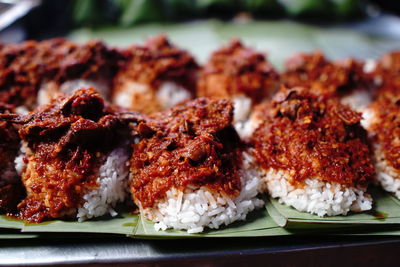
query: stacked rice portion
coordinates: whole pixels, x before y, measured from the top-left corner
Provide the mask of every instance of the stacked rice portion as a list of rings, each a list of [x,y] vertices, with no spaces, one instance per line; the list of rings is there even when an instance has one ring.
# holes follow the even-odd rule
[[[311,53],[300,53],[293,56],[286,61],[286,68],[281,77],[282,82],[286,87],[291,88],[298,86],[309,88],[314,94],[331,96],[340,99],[341,103],[349,106],[354,110],[361,112],[371,101],[371,93],[373,81],[370,76],[365,71],[365,62],[349,58],[335,62],[327,59],[320,51]]]
[[[344,215],[351,211],[359,212],[371,209],[372,205],[372,198],[365,193],[367,185],[373,178],[374,171],[370,158],[366,132],[360,125],[361,115],[342,105],[335,99],[311,94],[309,89],[296,88],[292,90],[282,89],[271,102],[258,111],[258,115],[262,120],[260,125],[256,130],[252,138],[254,149],[253,153],[261,168],[264,189],[274,198],[278,198],[280,202],[293,207],[300,211],[325,216]]]
[[[397,198],[400,198],[400,77],[400,52],[394,52],[384,55],[377,63],[376,68],[372,74],[375,80],[379,80],[378,87],[374,97],[374,102],[367,108],[363,114],[363,125],[367,130],[370,136],[374,152],[374,160],[376,172],[376,176],[378,181],[384,190],[395,194]]]
[[[261,183],[251,158],[244,150],[239,138],[232,125],[233,113],[232,104],[226,100],[211,100],[204,98],[200,98],[193,101],[175,107],[165,112],[156,114],[137,126],[141,140],[135,145],[131,160],[131,172],[130,185],[132,196],[142,215],[155,222],[155,229],[160,230],[172,229],[186,230],[190,233],[202,232],[206,227],[216,229],[223,225],[227,225],[238,220],[244,220],[249,212],[263,205],[263,201],[257,197]]]
[[[70,42],[64,39],[59,38],[39,42],[33,41],[29,41],[19,44],[11,44],[0,46],[0,77],[1,75],[0,86],[2,89],[0,93],[0,102],[4,102],[19,107],[17,111],[31,110],[39,104],[46,104],[59,93],[71,94],[73,91],[83,87],[94,86],[97,88],[103,97],[109,97],[112,78],[116,73],[119,63],[122,58],[116,50],[107,48],[104,44],[98,41],[91,41],[82,45]]]
[[[123,201],[126,195],[128,168],[127,164],[128,156],[127,146],[121,147],[123,140],[127,140],[128,127],[117,112],[107,105],[96,91],[92,89],[82,89],[75,92],[70,96],[60,96],[51,104],[42,106],[28,115],[14,119],[15,123],[22,124],[19,131],[23,144],[22,153],[16,163],[22,174],[22,180],[27,192],[27,197],[18,205],[19,215],[22,219],[33,222],[59,218],[64,219],[78,218],[79,221],[106,214],[117,215],[113,209],[117,202]]]
[[[244,137],[248,136],[246,128],[249,128],[246,124],[253,107],[273,94],[279,86],[279,76],[272,66],[266,59],[264,55],[250,48],[246,47],[238,40],[233,40],[229,45],[214,52],[209,60],[203,68],[200,73],[197,85],[197,95],[201,97],[220,98],[224,98],[231,99],[234,104],[234,119],[235,127],[239,134]]]
[[[0,117],[0,212],[5,212],[7,213],[15,211],[18,203],[24,195],[24,190],[19,175],[18,175],[14,165],[14,160],[18,154],[20,142],[17,129],[15,128],[13,124],[5,120]],[[7,116],[14,112],[14,110],[12,106],[0,103],[0,116]]]
[[[187,52],[178,48],[170,43],[165,36],[160,35],[150,39],[143,46],[135,45],[122,52],[126,61],[119,71],[114,80],[114,86],[112,99],[114,103],[122,107],[148,114],[152,112],[159,111],[169,108],[182,101],[193,98],[195,91],[195,77],[197,72],[198,66],[193,57]]]

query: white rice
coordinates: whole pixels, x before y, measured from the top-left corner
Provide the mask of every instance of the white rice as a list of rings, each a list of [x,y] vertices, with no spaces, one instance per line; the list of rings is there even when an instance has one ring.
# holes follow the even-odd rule
[[[16,113],[20,115],[26,115],[30,112],[29,111],[25,106],[19,106],[15,108]]]
[[[358,112],[363,112],[363,111],[372,101],[372,97],[370,93],[366,90],[360,90],[355,90],[350,94],[342,98],[341,99],[340,101],[342,105],[346,105],[350,107],[352,109]]]
[[[236,197],[232,199],[222,192],[213,192],[205,187],[195,188],[197,187],[187,188],[183,191],[173,188],[166,192],[166,197],[151,208],[141,209],[142,214],[151,220],[156,221],[155,228],[157,231],[171,228],[179,230],[187,230],[188,233],[198,233],[204,231],[205,227],[217,229],[222,225],[227,225],[239,220],[245,220],[247,214],[256,208],[263,206],[264,202],[257,197],[261,185],[259,176],[255,169],[254,163],[250,155],[244,152],[243,155],[244,158],[242,170],[240,171],[242,187],[240,194]]]
[[[77,217],[78,221],[82,221],[107,214],[108,213],[115,217],[118,213],[112,208],[119,202],[123,202],[127,194],[127,181],[129,170],[129,165],[128,154],[126,150],[122,148],[117,148],[109,154],[104,164],[99,168],[99,175],[97,179],[98,188],[89,192],[82,197],[85,201],[82,207],[78,209]]]
[[[383,189],[389,192],[394,193],[397,198],[400,199],[400,172],[391,166],[391,165],[385,158],[384,154],[381,149],[379,145],[375,144],[374,147],[374,157],[375,163],[376,177]]]
[[[166,109],[172,107],[181,102],[187,100],[191,99],[191,94],[184,88],[180,86],[173,82],[163,82],[156,93],[157,99],[163,108]]]
[[[166,109],[172,107],[182,101],[191,99],[191,94],[184,88],[180,86],[173,82],[163,82],[158,89],[155,96],[158,103],[163,109]],[[132,103],[134,103],[136,99],[148,99],[139,96],[142,95],[146,95],[150,96],[153,94],[152,90],[148,85],[132,81],[124,82],[123,88],[116,93],[114,97],[114,102],[118,105],[125,108],[132,108]],[[152,101],[150,98],[147,100]]]
[[[27,153],[27,152],[29,149],[26,144],[25,142],[21,142],[21,145],[20,150],[18,155],[15,159],[14,161],[16,170],[18,175],[21,176],[27,165],[24,161],[24,158]]]
[[[84,88],[94,87],[100,94],[104,98],[108,99],[109,95],[108,90],[107,83],[104,79],[91,80],[77,79],[73,79],[75,80],[70,80],[63,83],[58,87],[57,83],[51,82],[47,82],[42,84],[38,92],[37,101],[38,105],[42,105],[51,103],[51,101],[59,92],[69,95],[73,94],[74,91]]]
[[[251,109],[252,105],[252,101],[251,98],[244,96],[237,96],[233,98],[232,99],[234,106],[234,123],[246,121],[248,119]]]
[[[131,108],[132,102],[133,99],[137,98],[136,95],[139,95],[147,93],[150,89],[147,85],[131,81],[127,82],[125,82],[122,89],[118,90],[114,97],[113,102],[118,105],[125,108]]]
[[[364,64],[363,69],[364,73],[369,74],[367,73],[371,73],[376,70],[377,65],[376,61],[373,59],[367,59]]]
[[[304,187],[295,187],[291,182],[291,176],[289,171],[270,169],[263,174],[263,186],[273,198],[278,198],[280,202],[293,207],[299,211],[306,212],[320,216],[325,216],[346,215],[349,211],[358,212],[372,209],[372,198],[367,194],[365,194],[365,189],[357,188],[349,188],[334,182],[333,183],[325,182],[318,178],[309,178],[304,181]]]
[[[259,124],[259,120],[256,119],[254,113],[250,116],[252,105],[252,101],[250,98],[243,96],[239,96],[232,98],[234,105],[234,125],[235,129],[241,138],[244,139],[251,137],[252,134]]]

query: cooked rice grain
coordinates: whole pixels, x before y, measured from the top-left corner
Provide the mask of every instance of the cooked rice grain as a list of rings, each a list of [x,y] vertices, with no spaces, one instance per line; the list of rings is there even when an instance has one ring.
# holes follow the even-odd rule
[[[309,178],[304,181],[304,186],[300,187],[292,185],[291,180],[291,176],[288,171],[277,170],[270,168],[263,176],[263,188],[268,191],[271,197],[279,199],[279,202],[293,207],[299,211],[315,214],[321,217],[325,216],[346,215],[349,211],[358,212],[372,209],[372,198],[366,193],[364,189],[346,187],[337,183],[331,183],[323,181],[317,178]]]
[[[77,217],[78,221],[82,221],[103,215],[108,213],[115,217],[117,214],[113,208],[119,202],[123,202],[127,194],[127,179],[129,171],[128,160],[128,154],[124,148],[118,148],[111,152],[104,163],[99,170],[99,175],[97,179],[98,188],[89,192],[83,196],[84,202],[83,206],[78,209]]]
[[[154,207],[141,210],[142,214],[151,220],[156,221],[155,228],[157,231],[172,228],[178,230],[187,230],[188,233],[198,233],[204,231],[205,227],[217,229],[222,225],[227,225],[239,220],[245,220],[248,213],[264,204],[263,200],[257,198],[260,188],[260,179],[255,170],[252,158],[247,153],[243,153],[244,159],[242,170],[240,172],[242,185],[242,189],[239,195],[233,199],[222,192],[211,192],[207,187],[195,188],[187,188],[183,191],[173,188],[168,191],[166,196],[163,200],[158,202]]]

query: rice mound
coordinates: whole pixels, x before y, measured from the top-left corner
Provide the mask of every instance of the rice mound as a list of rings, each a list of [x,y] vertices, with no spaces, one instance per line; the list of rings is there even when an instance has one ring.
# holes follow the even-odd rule
[[[257,197],[261,185],[260,178],[255,170],[254,163],[251,156],[244,152],[243,155],[243,165],[240,173],[241,177],[242,189],[239,195],[233,199],[222,192],[213,192],[204,186],[199,188],[193,187],[187,188],[183,191],[176,188],[172,188],[168,190],[164,199],[158,202],[151,208],[141,209],[141,213],[150,220],[157,222],[154,227],[157,231],[172,228],[178,230],[187,230],[188,233],[198,233],[204,231],[205,226],[212,229],[217,229],[222,225],[227,225],[239,220],[245,220],[248,213],[264,205],[264,201]]]
[[[84,202],[82,206],[78,210],[77,217],[79,222],[104,215],[108,213],[115,217],[117,213],[113,208],[118,202],[122,202],[128,194],[127,190],[128,186],[127,183],[129,171],[129,165],[128,154],[126,150],[122,148],[117,148],[110,153],[104,163],[99,169],[99,175],[97,179],[98,188],[87,193],[83,196]]]
[[[385,158],[384,154],[381,150],[379,145],[374,145],[374,158],[375,162],[376,177],[383,189],[389,192],[394,193],[396,197],[400,199],[400,172],[393,168],[390,164]]]
[[[82,221],[107,214],[108,213],[115,217],[118,213],[112,208],[119,202],[123,202],[128,193],[127,186],[129,170],[129,155],[125,148],[117,148],[110,153],[99,169],[99,175],[96,182],[97,182],[98,186],[95,190],[92,190],[83,196],[84,201],[82,207],[78,208],[77,217],[78,221]],[[20,153],[16,158],[14,162],[17,173],[21,175],[27,165],[24,160],[26,154],[29,149],[23,143]]]
[[[377,181],[385,191],[389,192],[394,193],[396,197],[400,199],[400,172],[391,166],[390,162],[387,161],[383,152],[379,144],[373,143],[374,158],[374,163]],[[366,108],[363,113],[363,119],[361,122],[362,126],[367,130],[370,136],[374,135],[369,129],[377,120],[375,112],[370,108]]]
[[[325,216],[346,215],[349,211],[358,212],[372,209],[372,197],[365,193],[365,190],[358,188],[349,188],[337,183],[329,183],[317,178],[309,178],[304,181],[304,186],[301,188],[296,187],[291,184],[291,176],[289,171],[279,170],[271,168],[263,174],[262,178],[263,188],[268,191],[271,197],[279,199],[279,202],[293,207],[299,211],[315,214],[321,217]]]

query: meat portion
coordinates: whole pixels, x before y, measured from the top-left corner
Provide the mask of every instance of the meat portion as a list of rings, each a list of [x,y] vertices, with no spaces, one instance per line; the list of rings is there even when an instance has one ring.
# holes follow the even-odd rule
[[[162,35],[148,40],[144,46],[134,45],[123,52],[127,61],[114,80],[113,102],[123,107],[133,110],[145,113],[149,113],[162,110],[170,107],[181,101],[190,99],[194,96],[195,86],[195,77],[198,67],[193,57],[187,52],[178,48],[170,43],[165,36]]]
[[[25,106],[29,109],[35,108],[37,101],[36,96],[42,87],[40,103],[44,103],[61,91],[65,93],[70,93],[81,84],[87,82],[102,84],[105,98],[110,94],[107,91],[111,85],[111,79],[114,75],[117,69],[119,62],[122,58],[118,52],[107,48],[103,43],[96,41],[92,41],[81,45],[70,42],[64,39],[53,39],[40,42],[28,41],[21,44],[15,44],[1,45],[0,50],[0,101],[7,103],[11,103],[17,106]]]
[[[242,96],[250,98],[253,104],[258,103],[272,94],[278,87],[279,81],[279,77],[277,73],[269,63],[263,54],[244,46],[239,40],[234,40],[229,45],[214,52],[208,62],[201,71],[198,83],[197,95],[203,97],[230,98]]]
[[[142,123],[138,125],[138,132],[141,138],[140,142],[134,145],[134,151],[131,158],[131,189],[135,202],[139,204],[144,208],[153,206],[157,201],[164,198],[167,191],[174,187],[180,190],[189,187],[197,188],[204,186],[217,192],[224,192],[229,196],[234,196],[239,193],[241,187],[240,178],[238,172],[241,166],[241,142],[232,126],[233,106],[228,100],[211,100],[204,98],[200,98],[193,101],[175,107],[168,111],[156,114]]]
[[[82,89],[77,91],[71,96],[58,98],[51,104],[40,107],[28,115],[14,119],[14,122],[22,124],[19,133],[27,149],[24,159],[26,165],[22,174],[22,179],[27,191],[27,197],[18,206],[21,218],[30,221],[37,222],[53,218],[65,218],[74,215],[82,203],[84,194],[98,186],[96,182],[99,168],[108,153],[127,139],[128,127],[123,115],[107,105],[94,89]]]
[[[374,172],[365,130],[360,126],[361,115],[340,104],[335,99],[312,95],[308,89],[297,88],[293,90],[281,90],[275,97],[273,101],[264,107],[263,121],[254,134],[252,141],[255,147],[255,156],[264,170],[271,168],[279,170],[289,170],[293,178],[293,183],[302,183],[305,179],[314,177],[329,182],[335,182],[348,186],[366,185],[372,180]]]
[[[286,63],[286,69],[281,77],[281,81],[289,88],[300,86],[308,88],[315,94],[324,94],[332,96],[341,97],[352,93],[357,90],[370,90],[371,79],[363,71],[364,64],[351,58],[340,61],[332,62],[325,58],[321,52],[318,51],[313,53],[299,53],[288,59]]]
[[[14,162],[19,150],[20,141],[17,129],[9,122],[0,119],[0,212],[14,212],[18,203],[24,195],[24,192],[20,178],[16,171]],[[13,107],[5,104],[0,103],[0,114],[9,114],[14,111]]]
[[[400,95],[400,51],[396,51],[394,52],[388,53],[382,56],[378,61],[375,69],[371,74],[374,78],[375,83],[377,87],[374,97],[376,99],[387,99],[396,102]]]

